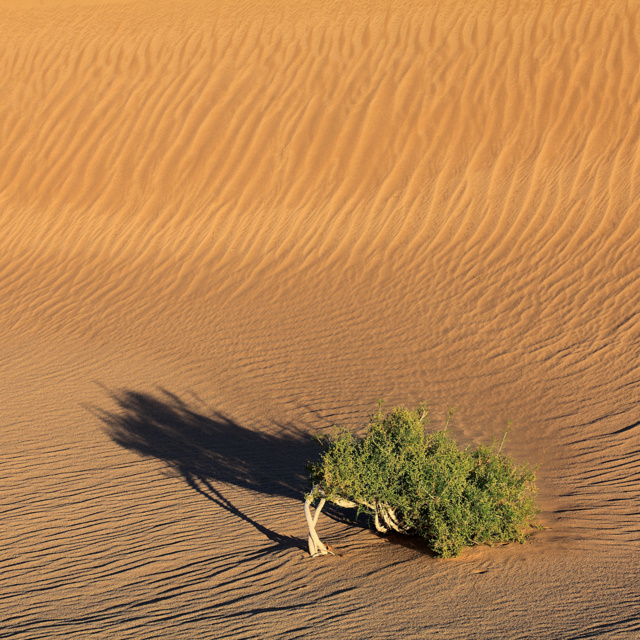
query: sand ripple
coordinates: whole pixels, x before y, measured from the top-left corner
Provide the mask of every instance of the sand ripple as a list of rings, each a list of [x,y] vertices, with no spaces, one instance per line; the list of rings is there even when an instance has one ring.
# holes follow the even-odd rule
[[[17,9],[4,0],[0,10],[0,382],[5,395],[0,409],[2,568],[0,637],[226,638],[373,637],[385,620],[390,637],[633,637],[637,635],[640,449],[639,362],[640,354],[640,28],[637,2],[409,2],[389,8],[382,2],[276,3],[56,3]],[[337,424],[360,424],[380,396],[390,404],[433,401],[436,426],[448,402],[460,407],[453,428],[461,441],[488,440],[513,419],[509,453],[538,465],[545,531],[523,549],[476,549],[453,563],[437,563],[412,542],[390,543],[333,515],[322,527],[344,556],[316,563],[305,561],[301,504],[309,436]]]

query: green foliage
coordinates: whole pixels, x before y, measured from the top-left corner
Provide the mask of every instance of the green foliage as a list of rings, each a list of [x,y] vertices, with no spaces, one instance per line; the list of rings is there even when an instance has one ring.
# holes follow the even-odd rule
[[[415,410],[398,408],[386,414],[381,409],[372,416],[366,436],[358,438],[346,430],[324,439],[325,450],[319,463],[310,465],[310,477],[314,486],[313,497],[323,496],[329,501],[347,500],[358,504],[359,510],[375,515],[378,504],[391,509],[405,529],[424,538],[436,554],[442,557],[457,556],[464,546],[512,541],[524,542],[527,532],[535,525],[535,517],[539,510],[535,504],[535,473],[528,465],[517,466],[512,459],[501,453],[503,444],[460,449],[454,438],[447,430],[448,422],[443,430],[425,433],[424,427],[429,422],[426,404]]]

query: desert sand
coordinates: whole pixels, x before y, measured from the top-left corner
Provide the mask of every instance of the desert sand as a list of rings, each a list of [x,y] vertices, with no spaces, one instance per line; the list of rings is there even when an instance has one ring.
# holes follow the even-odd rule
[[[0,638],[404,638],[639,638],[640,630],[640,7],[639,1],[351,0],[344,2],[194,0],[0,0]],[[505,450],[518,461],[538,465],[540,520],[546,526],[525,544],[469,548],[458,559],[436,560],[416,538],[378,535],[335,507],[322,516],[317,530],[338,555],[309,559],[303,510],[307,462],[319,454],[310,437],[343,425],[361,429],[380,397],[388,407],[430,401],[435,429],[451,405],[458,407],[451,429],[462,444],[488,442],[513,422]]]

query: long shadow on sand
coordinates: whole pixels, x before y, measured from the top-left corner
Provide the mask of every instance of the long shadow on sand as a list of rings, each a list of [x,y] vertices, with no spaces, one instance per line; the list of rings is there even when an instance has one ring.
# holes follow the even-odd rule
[[[105,425],[107,433],[114,442],[143,456],[160,459],[181,476],[196,491],[228,512],[250,524],[274,543],[269,552],[292,547],[306,548],[306,541],[277,533],[245,514],[224,496],[217,484],[230,484],[262,493],[301,500],[308,486],[305,471],[306,462],[318,455],[318,449],[308,434],[292,428],[284,429],[278,434],[261,433],[242,426],[219,412],[200,413],[174,394],[162,389],[155,395],[128,390],[109,393],[118,408],[114,411],[96,410],[95,412]]]

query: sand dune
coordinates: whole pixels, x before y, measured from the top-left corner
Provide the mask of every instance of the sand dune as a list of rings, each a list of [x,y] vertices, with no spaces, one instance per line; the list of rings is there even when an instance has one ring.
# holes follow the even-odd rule
[[[1,453],[0,637],[210,638],[636,638],[640,633],[638,558],[640,495],[640,375],[640,5],[636,2],[417,2],[249,3],[1,0],[0,5],[0,432]],[[435,427],[450,404],[459,407],[452,427],[461,442],[486,442],[513,421],[508,453],[537,465],[544,529],[526,545],[471,549],[453,561],[435,560],[412,538],[380,538],[336,509],[321,521],[322,535],[341,555],[311,561],[304,551],[305,462],[317,453],[308,437],[338,425],[362,425],[380,397],[390,406],[431,400]]]

